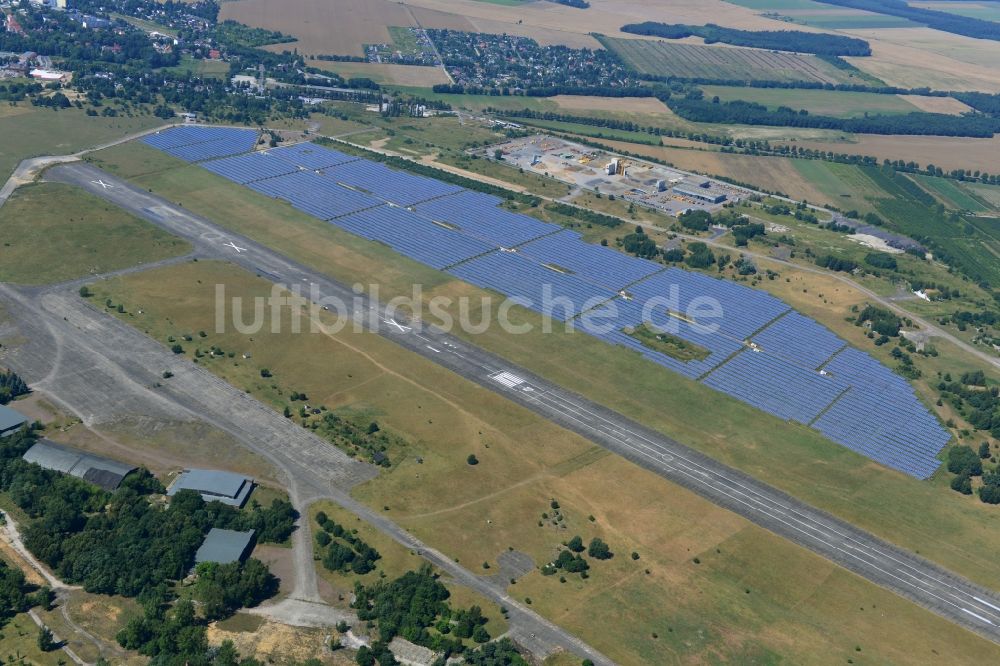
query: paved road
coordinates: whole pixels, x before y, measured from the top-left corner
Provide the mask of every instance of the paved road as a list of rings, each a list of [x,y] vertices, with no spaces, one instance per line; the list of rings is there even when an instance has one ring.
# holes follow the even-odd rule
[[[1000,643],[1000,596],[923,559],[806,504],[625,417],[559,387],[480,348],[429,327],[390,319],[382,305],[362,300],[360,310],[351,313],[380,335],[524,406],[614,452],[782,536],[989,639]],[[52,168],[47,178],[79,185],[194,243],[204,255],[225,259],[287,285],[314,284],[322,298],[335,297],[350,305],[357,296],[350,289],[251,240],[228,231],[87,164],[71,164]],[[390,521],[344,494],[337,500],[367,520],[391,532]],[[436,563],[447,558],[414,544],[424,555]]]

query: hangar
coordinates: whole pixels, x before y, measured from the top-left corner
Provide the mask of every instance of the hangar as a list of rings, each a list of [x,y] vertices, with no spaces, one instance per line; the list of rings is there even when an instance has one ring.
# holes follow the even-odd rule
[[[248,557],[254,546],[254,529],[245,532],[216,528],[212,528],[207,535],[195,555],[195,564],[208,563],[226,564],[236,562],[241,562]]]
[[[27,422],[27,418],[22,415],[18,412],[0,404],[0,437],[4,437],[11,434],[19,429]]]
[[[115,491],[128,474],[135,470],[135,466],[95,455],[47,440],[43,439],[36,442],[23,456],[24,461],[37,464],[43,468],[60,472],[82,479],[109,491]]]
[[[254,485],[253,479],[240,474],[225,471],[201,469],[189,469],[182,471],[174,482],[167,490],[167,495],[172,496],[181,490],[191,490],[199,493],[206,502],[217,501],[240,508],[244,505]]]

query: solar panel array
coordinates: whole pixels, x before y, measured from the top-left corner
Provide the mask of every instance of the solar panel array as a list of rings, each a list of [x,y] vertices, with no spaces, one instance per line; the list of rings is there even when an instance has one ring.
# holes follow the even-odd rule
[[[852,348],[827,329],[767,293],[724,280],[626,256],[614,250],[588,244],[575,232],[500,208],[501,200],[311,144],[301,144],[202,163],[207,169],[268,196],[284,199],[296,208],[357,235],[384,244],[406,256],[471,283],[516,298],[527,307],[559,321],[597,313],[615,315],[597,319],[602,328],[587,331],[605,341],[637,351],[647,359],[779,417],[812,426],[832,440],[881,463],[923,479],[938,469],[937,455],[951,436],[922,404],[908,383],[868,354]],[[147,143],[198,160],[202,154],[241,144],[247,152],[255,146],[242,135],[216,135],[217,128],[179,128],[148,137]],[[644,344],[625,331],[646,322],[707,352],[706,358],[683,361]]]
[[[200,126],[180,126],[148,135],[142,139],[144,143],[186,161],[195,162],[224,157],[248,152],[256,146],[259,136],[258,132],[250,129]]]
[[[508,296],[522,299],[522,305],[557,320],[564,321],[615,297],[615,292],[592,284],[572,275],[552,270],[515,252],[496,251],[454,267],[448,271],[458,277],[477,286],[495,290]]]
[[[849,387],[832,377],[790,364],[775,356],[746,349],[715,370],[703,380],[706,385],[735,397],[766,412],[807,425]]]
[[[325,221],[362,210],[384,205],[382,201],[373,197],[341,187],[309,171],[297,171],[287,174],[248,183],[248,187],[268,196],[284,199],[301,211]]]
[[[617,291],[652,274],[663,270],[663,266],[650,261],[635,258],[613,249],[584,242],[577,232],[569,230],[564,230],[532,241],[518,248],[519,252],[544,264],[567,269],[579,277]]]
[[[451,195],[430,200],[415,206],[416,213],[456,227],[467,233],[496,243],[505,248],[512,248],[536,238],[560,231],[561,227],[543,222],[531,217],[511,212],[498,207],[502,202],[499,198],[481,193],[469,191],[462,191]]]
[[[381,206],[334,219],[331,223],[359,236],[388,245],[402,254],[434,268],[441,269],[491,251],[495,246],[446,228],[420,217],[405,209],[391,206]]]
[[[371,193],[381,198],[402,206],[410,206],[430,199],[460,192],[463,188],[436,180],[394,170],[380,163],[366,160],[359,160],[338,165],[323,170],[322,175],[336,182]]]
[[[804,366],[811,369],[817,369],[835,353],[847,344],[820,324],[794,311],[790,311],[753,337],[753,341],[763,350]]]

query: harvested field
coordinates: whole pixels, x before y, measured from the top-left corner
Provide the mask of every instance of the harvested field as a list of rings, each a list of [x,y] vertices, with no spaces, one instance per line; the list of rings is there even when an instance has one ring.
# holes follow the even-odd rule
[[[449,83],[449,79],[442,68],[434,67],[371,63],[345,62],[335,62],[311,59],[307,61],[309,65],[339,74],[347,78],[354,77],[366,77],[381,84],[420,87],[430,87],[437,84]]]
[[[856,135],[850,142],[799,140],[794,144],[801,148],[808,148],[852,154],[867,155],[885,159],[913,161],[923,166],[933,164],[947,170],[958,169],[976,169],[990,173],[996,172],[997,156],[1000,152],[1000,135],[989,139],[962,137],[889,135]]]
[[[364,55],[363,45],[367,43],[387,43],[391,41],[387,26],[411,26],[415,24],[408,10],[401,5],[385,0],[284,0],[277,2],[270,0],[242,0],[238,2],[226,2],[221,5],[220,20],[231,19],[252,26],[281,31],[298,39],[296,43],[271,45],[268,49],[278,51],[293,48],[304,54],[325,54]]]
[[[1000,92],[1000,73],[994,64],[1000,60],[1000,43],[962,37],[924,28],[903,28],[890,30],[851,30],[850,34],[870,41],[873,56],[864,58],[851,57],[846,59],[861,70],[890,84],[902,87],[929,87],[940,90],[979,90],[987,92]]]
[[[899,95],[898,97],[915,106],[921,111],[932,113],[938,113],[958,115],[972,110],[971,107],[960,101],[951,97],[929,97],[917,95]]]
[[[617,98],[586,96],[558,95],[550,99],[558,104],[561,110],[572,111],[599,111],[623,113],[666,114],[673,115],[672,111],[662,102],[655,98]]]
[[[639,71],[648,74],[689,78],[758,79],[785,81],[816,81],[824,83],[842,83],[850,81],[850,74],[840,70],[814,56],[772,52],[756,49],[710,46],[650,40],[628,40],[605,38],[605,44]]]
[[[706,85],[701,87],[707,98],[718,96],[722,101],[740,100],[757,103],[772,109],[782,106],[798,109],[804,109],[815,115],[825,115],[837,117],[859,117],[868,114],[895,114],[915,112],[919,108],[908,97],[862,92],[855,92],[824,90],[810,90],[771,88],[756,88]]]

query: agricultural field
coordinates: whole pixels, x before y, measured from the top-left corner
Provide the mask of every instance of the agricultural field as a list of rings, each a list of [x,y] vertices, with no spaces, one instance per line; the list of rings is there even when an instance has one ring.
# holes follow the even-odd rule
[[[804,428],[781,421],[646,362],[637,355],[581,335],[529,335],[516,338],[491,330],[475,337],[476,344],[533,369],[544,377],[600,402],[845,519],[990,586],[1000,575],[1000,564],[993,557],[1000,542],[1000,515],[985,505],[951,492],[939,482],[923,483],[886,470]],[[223,225],[247,234],[337,278],[351,282],[379,282],[383,297],[409,293],[413,282],[423,283],[425,297],[470,295],[476,303],[483,292],[396,256],[383,247],[359,240],[294,211],[291,207],[259,195],[135,143],[106,151],[94,159],[125,177]],[[856,345],[872,349],[862,330],[844,322],[851,306],[864,304],[864,295],[828,277],[777,267],[790,288],[799,280],[809,280],[809,289],[791,301],[796,305],[810,301],[819,320]],[[541,326],[538,315],[518,311],[516,319]],[[953,371],[966,361],[957,351],[948,357]],[[838,297],[836,309],[827,303],[827,290]],[[408,417],[423,423],[414,407]],[[708,411],[713,417],[710,425],[700,416]],[[785,282],[776,280],[767,285],[784,288]],[[469,316],[477,322],[481,314],[473,310]],[[449,429],[436,429],[432,439]]]
[[[891,135],[843,135],[843,139],[834,141],[799,138],[793,145],[803,148],[876,157],[881,161],[885,159],[911,161],[925,167],[932,164],[948,171],[959,169],[977,170],[993,173],[997,172],[996,156],[1000,153],[1000,136],[987,138]]]
[[[190,251],[190,245],[94,196],[71,186],[54,183],[22,185],[0,210],[0,281],[24,284],[47,284],[135,266],[154,261],[179,256]]]
[[[357,62],[338,62],[314,59],[308,59],[307,63],[311,66],[341,75],[345,78],[361,77],[368,78],[378,83],[391,86],[404,86],[421,88],[429,88],[435,85],[449,82],[448,76],[442,68],[438,67],[403,65],[398,64]]]
[[[663,41],[604,38],[604,44],[641,73],[689,78],[730,79],[751,79],[785,81],[816,81],[824,83],[849,83],[858,79],[848,72],[838,69],[814,56],[772,52],[755,49],[687,44]]]
[[[721,86],[701,86],[707,98],[718,97],[723,101],[740,100],[760,104],[772,109],[783,106],[795,109],[804,109],[814,115],[825,115],[844,118],[881,114],[904,114],[927,110],[926,105],[918,106],[917,99],[937,100],[936,111],[957,114],[969,109],[965,105],[951,98],[918,98],[914,96],[905,97],[861,92],[756,88]]]
[[[988,21],[1000,22],[1000,6],[988,0],[983,1],[957,2],[942,2],[938,0],[919,0],[909,3],[911,6],[940,11]]]
[[[177,65],[161,70],[178,74],[190,73],[195,76],[201,77],[224,78],[228,77],[229,71],[229,64],[221,60],[197,59],[185,54]]]
[[[964,210],[976,213],[992,210],[993,206],[988,202],[978,197],[974,192],[970,192],[965,185],[950,179],[915,174],[908,177],[914,180],[943,203],[950,209]]]
[[[221,5],[220,20],[234,20],[251,26],[280,31],[297,39],[294,43],[270,45],[267,49],[279,51],[295,48],[304,55],[329,54],[363,56],[365,43],[388,43],[392,41],[388,26],[412,27],[416,23],[403,5],[385,0],[338,0],[331,2],[320,0],[283,0],[277,3],[270,0],[242,0],[238,2],[226,2]]]
[[[332,336],[291,333],[287,325],[275,334],[267,321],[251,343],[238,333],[209,334],[204,342],[234,349],[252,345],[252,361],[203,360],[209,370],[265,399],[294,387],[309,394],[311,403],[362,411],[407,442],[392,467],[353,492],[369,506],[380,507],[415,535],[486,576],[501,572],[503,555],[512,549],[529,556],[534,563],[507,592],[554,621],[584,636],[618,663],[647,664],[666,652],[681,661],[739,660],[746,656],[788,659],[797,663],[821,660],[830,654],[850,656],[858,645],[874,660],[895,661],[907,654],[932,654],[945,649],[962,660],[990,660],[1000,657],[999,648],[664,480],[604,451],[517,406],[369,333],[340,332]],[[223,263],[198,261],[102,282],[99,297],[129,304],[119,316],[162,340],[171,331],[209,329],[214,321],[215,283],[226,284],[228,294],[248,298],[270,294],[270,283]],[[560,544],[575,535],[603,538],[615,555],[609,561],[590,560],[590,575],[543,576],[537,569],[553,557]],[[318,506],[384,553],[379,565],[389,577],[414,565],[417,558],[329,504]],[[322,573],[334,598],[350,587],[341,575]],[[276,388],[262,386],[256,370],[266,362]],[[455,588],[456,603],[482,603]],[[614,482],[616,493],[589,492]],[[752,430],[755,426],[749,412],[739,415]],[[480,460],[474,467],[465,461],[471,451]],[[131,303],[142,303],[142,316]]]

